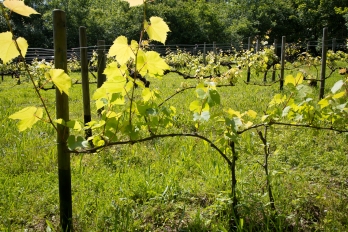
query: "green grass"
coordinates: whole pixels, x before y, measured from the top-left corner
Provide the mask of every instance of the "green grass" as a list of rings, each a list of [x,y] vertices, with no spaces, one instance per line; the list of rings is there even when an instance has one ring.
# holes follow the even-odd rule
[[[217,152],[200,140],[189,138],[178,138],[174,137],[132,145],[127,145],[108,148],[97,154],[71,155],[74,227],[76,231],[228,231],[231,218],[230,175],[227,165]],[[240,201],[238,207],[241,218],[238,222],[238,231],[348,231],[348,170],[347,143],[344,135],[326,131],[317,131],[309,129],[275,127],[270,131],[268,140],[273,154],[270,158],[270,169],[277,213],[272,212],[269,206],[264,170],[259,163],[263,163],[263,153],[261,142],[254,131],[244,134],[237,163],[238,197]],[[0,231],[45,231],[49,224],[57,230],[59,221],[57,163],[55,143],[56,136],[53,129],[48,125],[40,122],[30,130],[19,133],[13,120],[8,119],[9,115],[27,106],[40,104],[31,85],[24,80],[21,85],[16,85],[9,77],[5,77],[5,81],[0,84],[0,102]],[[268,87],[245,85],[241,80],[236,86],[218,89],[222,97],[221,107],[242,111],[252,109],[258,112],[263,112],[274,94],[279,92],[278,85]],[[193,90],[188,90],[166,103],[175,106],[179,115],[179,128],[192,129],[191,116],[188,107],[195,95]],[[163,92],[162,96],[168,96],[176,90],[184,80],[176,75],[164,76],[163,81],[151,80],[151,87],[157,87]],[[83,118],[81,85],[74,85],[71,92],[70,109],[70,119]],[[42,92],[54,116],[54,90]],[[327,80],[327,91],[340,76],[335,76]],[[73,74],[73,78],[79,79],[78,74]],[[95,89],[95,85],[91,85],[91,93]],[[213,122],[205,127],[213,126]],[[187,81],[193,84],[194,80]]]

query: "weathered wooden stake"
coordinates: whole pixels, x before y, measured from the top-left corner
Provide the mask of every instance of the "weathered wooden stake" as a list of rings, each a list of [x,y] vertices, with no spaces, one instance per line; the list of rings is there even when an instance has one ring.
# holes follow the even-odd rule
[[[284,73],[285,57],[285,51],[286,37],[284,36],[282,36],[281,54],[281,62],[280,79],[280,90],[283,90],[284,80]]]
[[[205,66],[206,64],[206,42],[204,42],[203,55],[203,62]]]
[[[322,54],[321,71],[321,79],[320,84],[319,99],[322,99],[324,96],[325,83],[326,73],[326,67],[327,49],[327,33],[328,29],[326,26],[323,30],[322,45]]]
[[[60,210],[60,221],[62,229],[69,232],[73,230],[72,219],[72,206],[71,183],[71,178],[70,155],[67,148],[67,140],[69,136],[69,128],[59,124],[57,126],[57,141],[58,163],[59,188]],[[53,28],[54,50],[54,60],[55,68],[62,69],[67,73],[67,52],[66,29],[66,16],[64,11],[60,10],[53,10]],[[68,96],[64,93],[62,93],[56,88],[56,115],[57,119],[62,119],[66,122],[69,121],[69,109]]]
[[[271,79],[273,83],[275,81],[276,77],[276,71],[273,65],[272,75],[272,79]],[[274,53],[277,57],[277,39],[274,39]]]
[[[81,66],[82,88],[83,101],[84,117],[84,124],[85,124],[91,121],[90,97],[89,87],[88,66],[87,45],[86,27],[81,26],[79,29],[80,54],[81,62]],[[85,135],[86,139],[91,136],[92,136],[92,132],[90,128],[85,130]]]
[[[336,52],[336,48],[337,44],[336,38],[333,38],[332,41],[332,51],[335,52]]]
[[[216,57],[217,53],[216,43],[214,40],[213,45],[213,49],[214,59],[214,63],[216,63],[217,59]]]
[[[255,53],[257,53],[260,49],[260,42],[258,38],[256,42]]]

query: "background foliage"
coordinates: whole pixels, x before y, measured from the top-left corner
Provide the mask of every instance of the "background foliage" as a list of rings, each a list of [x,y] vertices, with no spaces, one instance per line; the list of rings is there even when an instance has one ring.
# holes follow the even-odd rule
[[[232,0],[226,1],[212,0],[208,1],[196,0],[157,0],[148,5],[147,11],[149,16],[158,16],[163,18],[168,24],[171,30],[168,36],[167,44],[192,44],[205,42],[210,43],[214,41],[221,43],[238,42],[250,36],[262,38],[267,36],[272,40],[287,36],[287,42],[293,42],[317,39],[321,37],[322,27],[328,27],[330,37],[343,38],[347,37],[348,19],[348,0],[316,0],[312,1],[304,0]],[[15,33],[28,39],[29,47],[52,47],[52,9],[61,9],[67,11],[68,33],[68,47],[78,47],[78,26],[87,26],[88,40],[89,45],[95,45],[97,40],[104,39],[107,44],[112,44],[112,39],[120,35],[133,39],[139,38],[139,26],[142,19],[141,7],[134,7],[130,8],[127,2],[120,0],[49,0],[26,0],[27,5],[33,6],[42,15],[33,15],[29,18],[24,19],[16,15],[11,16]],[[0,29],[7,29],[4,19],[0,18]]]

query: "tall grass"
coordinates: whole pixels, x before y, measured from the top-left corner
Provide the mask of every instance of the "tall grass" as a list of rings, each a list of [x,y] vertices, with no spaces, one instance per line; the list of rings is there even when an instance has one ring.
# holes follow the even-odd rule
[[[139,144],[113,147],[96,154],[71,155],[74,227],[76,231],[228,231],[231,222],[230,175],[227,165],[221,157],[205,143],[191,138],[168,138]],[[276,127],[270,131],[269,138],[272,154],[270,158],[270,169],[277,213],[273,212],[269,206],[264,170],[259,163],[263,163],[263,155],[261,143],[254,131],[244,134],[239,151],[239,158],[237,162],[238,196],[240,200],[238,207],[241,217],[236,224],[235,231],[344,231],[348,229],[348,189],[348,170],[347,147],[344,135],[305,129],[298,129]],[[55,149],[55,133],[46,123],[40,123],[24,133],[19,133],[14,121],[8,119],[9,115],[27,106],[39,104],[31,85],[23,80],[21,85],[16,85],[8,76],[0,85],[0,136],[0,231],[36,231],[57,230],[59,220],[57,170],[57,159]],[[258,112],[265,110],[269,101],[278,90],[278,86],[265,87],[259,86],[248,86],[241,82],[237,86],[219,89],[222,99],[222,106],[241,111],[252,109]],[[179,112],[178,129],[191,130],[193,126],[190,120],[192,116],[188,109],[191,100],[195,97],[194,92],[188,90],[166,103],[175,106]],[[151,80],[151,87],[158,87],[164,96],[174,93],[184,79],[174,75],[166,75],[162,81]],[[74,85],[70,99],[71,118],[83,118],[81,91],[81,85]],[[43,92],[44,97],[49,104],[50,110],[54,115],[54,90]],[[213,127],[214,123],[207,123],[206,128]],[[194,79],[188,83],[194,84]],[[91,85],[92,91],[96,86]]]

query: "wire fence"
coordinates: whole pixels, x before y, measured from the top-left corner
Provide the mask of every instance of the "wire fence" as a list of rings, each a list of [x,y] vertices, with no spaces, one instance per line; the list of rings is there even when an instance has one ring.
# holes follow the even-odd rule
[[[192,44],[159,45],[150,45],[149,49],[157,52],[163,55],[167,54],[169,52],[176,52],[179,50],[183,51],[188,52],[195,55],[200,53],[209,52],[237,52],[249,49],[248,48],[248,43],[239,42],[241,43],[214,43]],[[26,56],[26,61],[30,63],[35,59],[41,60],[52,61],[54,60],[54,49],[36,48],[28,48]],[[305,41],[307,42],[292,43],[288,43],[287,46],[312,53],[316,55],[320,54],[322,43],[322,41]],[[347,51],[347,39],[331,39],[325,42],[329,49],[336,51],[338,50]],[[70,59],[76,58],[78,61],[80,56],[80,47],[68,49],[67,54],[67,58]],[[257,49],[269,48],[270,46],[274,45],[274,42],[270,43],[270,42],[267,43],[255,41],[252,44],[252,48]],[[87,47],[87,52],[89,61],[92,57],[94,51],[97,51],[98,47],[97,45]],[[107,51],[112,45],[104,45],[104,50]],[[281,46],[280,42],[276,43],[276,48],[280,48]]]

